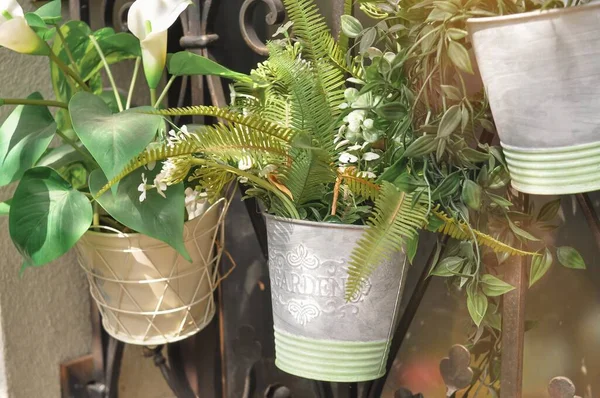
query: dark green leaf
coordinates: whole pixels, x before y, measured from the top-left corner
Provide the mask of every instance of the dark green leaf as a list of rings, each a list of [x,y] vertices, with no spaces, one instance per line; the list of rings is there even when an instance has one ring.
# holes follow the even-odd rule
[[[567,268],[578,269],[586,269],[586,264],[579,252],[575,249],[567,246],[557,247],[557,257],[560,264]]]
[[[6,185],[21,178],[27,169],[33,167],[38,160],[44,153],[51,141],[56,131],[56,125],[52,116],[46,107],[30,105],[25,106],[20,105],[13,111],[0,128],[0,186]],[[34,93],[27,99],[43,99],[39,93]]]
[[[363,27],[360,21],[356,18],[350,15],[341,15],[341,24],[342,30],[345,35],[350,38],[356,38],[363,31]]]
[[[157,115],[140,114],[139,109],[132,109],[114,115],[106,104],[100,97],[89,93],[82,92],[75,95],[69,103],[69,109],[74,129],[78,136],[108,177],[112,179],[117,176],[134,157],[141,153],[154,138],[158,129],[162,123],[162,118]]]
[[[537,220],[543,222],[548,222],[553,220],[556,216],[560,208],[561,202],[560,198],[555,200],[545,203],[540,210],[537,216]]]
[[[437,143],[434,135],[423,135],[411,143],[404,153],[402,157],[409,158],[420,157],[425,156],[433,152],[437,148]]]
[[[486,314],[488,306],[488,301],[486,296],[475,287],[467,289],[467,307],[470,315],[475,324],[478,326],[480,325],[483,319]]]
[[[377,108],[377,112],[384,118],[388,120],[399,120],[403,119],[406,115],[406,109],[401,102],[394,102],[392,103],[388,103]]]
[[[415,234],[411,239],[407,239],[406,244],[406,254],[409,261],[412,264],[418,248],[419,236],[418,234]]]
[[[169,58],[168,65],[168,70],[170,74],[178,76],[185,75],[215,75],[239,81],[251,81],[250,76],[237,72],[233,71],[209,59],[187,51],[183,51],[174,54]]]
[[[461,197],[464,203],[469,207],[474,210],[479,210],[481,206],[482,189],[478,184],[470,180],[465,180],[463,186],[462,193]]]
[[[437,136],[441,138],[450,136],[457,128],[461,122],[461,109],[459,105],[454,105],[448,109],[442,118],[438,130]]]
[[[483,162],[488,161],[489,157],[490,157],[489,153],[484,152],[480,151],[470,148],[467,147],[461,151],[465,158],[471,162],[475,163],[479,163]]]
[[[25,18],[28,24],[41,39],[45,41],[52,39],[57,30],[53,27],[49,28],[41,17],[34,13],[26,13]]]
[[[512,202],[502,197],[488,192],[487,194],[494,204],[495,204],[506,209],[508,209],[512,206]]]
[[[13,197],[9,218],[9,226],[11,238],[26,260],[26,265],[40,266],[56,259],[64,254],[77,242],[90,226],[92,221],[92,207],[90,202],[84,194],[74,189],[52,169],[45,167],[36,167],[27,171],[21,180]]]
[[[361,38],[360,39],[359,46],[359,50],[360,54],[364,54],[374,43],[377,36],[377,30],[374,28],[369,28],[364,31],[364,32]]]
[[[489,297],[495,297],[500,296],[515,289],[513,286],[490,274],[484,274],[481,278],[481,288],[484,294]]]
[[[393,181],[394,186],[403,192],[410,193],[412,192],[421,185],[419,181],[409,173],[405,172]]]
[[[534,284],[544,276],[549,269],[553,261],[552,253],[546,248],[544,252],[543,256],[536,256],[532,258],[529,279],[529,287],[533,286]]]
[[[509,219],[508,220],[510,229],[511,229],[514,234],[522,238],[532,241],[539,241],[541,240],[534,236],[530,233],[524,230],[516,225]]]
[[[184,188],[183,183],[171,186],[165,191],[166,199],[159,195],[155,189],[148,191],[144,202],[139,201],[140,194],[138,187],[142,181],[142,174],[144,174],[150,185],[161,169],[161,165],[156,165],[152,172],[142,168],[138,169],[123,179],[119,185],[116,196],[107,192],[97,199],[99,204],[117,221],[135,231],[162,241],[170,245],[188,260],[191,260],[183,241],[184,207]],[[90,191],[95,194],[107,183],[106,176],[97,168],[90,176]]]
[[[468,73],[473,74],[473,70],[469,54],[465,47],[461,44],[451,40],[448,44],[448,55],[453,64],[459,69]]]
[[[447,257],[441,260],[435,268],[431,271],[430,275],[445,277],[453,276],[461,272],[460,270],[464,263],[465,259],[461,257],[450,256],[452,257]]]

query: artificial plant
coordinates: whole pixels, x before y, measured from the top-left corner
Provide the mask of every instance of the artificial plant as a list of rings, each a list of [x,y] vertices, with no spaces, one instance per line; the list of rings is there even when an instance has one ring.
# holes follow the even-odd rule
[[[418,241],[418,232],[425,228],[454,237],[468,247],[486,246],[495,252],[522,255],[533,254],[507,244],[472,227],[467,217],[461,216],[450,206],[447,198],[470,188],[461,186],[464,174],[455,173],[448,178],[427,179],[432,172],[452,174],[441,161],[454,147],[438,149],[438,161],[429,161],[430,147],[438,144],[429,135],[422,139],[414,128],[414,110],[419,98],[404,68],[407,51],[385,53],[372,47],[378,37],[375,29],[362,32],[357,26],[357,21],[344,18],[346,37],[335,41],[312,0],[284,0],[290,21],[276,33],[284,38],[269,42],[269,57],[247,76],[227,74],[236,81],[232,87],[232,106],[223,109],[207,106],[199,106],[150,112],[164,116],[201,115],[216,117],[220,123],[200,127],[196,132],[180,132],[173,135],[167,144],[151,148],[138,157],[95,195],[103,195],[114,184],[147,164],[166,159],[162,182],[168,185],[194,180],[200,189],[208,194],[220,192],[225,184],[236,178],[249,185],[246,195],[260,198],[268,212],[282,217],[327,222],[370,225],[352,255],[345,297],[350,298],[382,259],[399,250],[406,250],[410,259],[414,256]],[[347,56],[349,39],[362,35],[360,52],[366,62]],[[492,275],[484,282],[505,291],[511,287]],[[496,161],[474,149],[469,153],[494,165]],[[205,59],[207,67],[213,63]]]
[[[12,240],[25,259],[24,266],[41,266],[63,255],[90,229],[101,232],[107,227],[124,232],[139,232],[168,243],[189,259],[183,240],[186,201],[192,217],[195,201],[203,200],[197,192],[178,184],[168,188],[160,182],[161,165],[140,170],[113,187],[112,192],[96,198],[92,193],[118,174],[132,159],[150,146],[166,142],[169,129],[162,117],[142,113],[160,107],[175,78],[185,74],[205,73],[204,65],[197,66],[194,55],[183,52],[172,55],[168,67],[171,78],[160,95],[156,92],[167,61],[166,41],[168,28],[188,5],[189,1],[138,0],[132,5],[128,15],[130,27],[135,34],[117,33],[109,27],[93,31],[82,21],[61,22],[61,0],[54,0],[33,12],[25,13],[18,3],[12,0],[0,2],[0,46],[28,55],[49,57],[50,63],[50,76],[55,98],[47,101],[37,91],[26,98],[0,98],[0,106],[17,106],[0,128],[0,187],[19,181],[13,198],[1,204],[2,212],[9,215],[9,227]],[[136,60],[128,91],[124,96],[118,90],[109,65],[126,60]],[[142,63],[150,93],[151,103],[145,107],[139,107],[141,100],[134,97],[137,75]],[[110,90],[104,90],[104,80],[109,82]],[[218,67],[213,73],[222,73]]]

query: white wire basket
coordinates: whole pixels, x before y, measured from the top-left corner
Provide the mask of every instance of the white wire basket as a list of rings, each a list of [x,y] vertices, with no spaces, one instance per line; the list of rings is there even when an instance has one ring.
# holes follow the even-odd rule
[[[193,262],[188,262],[174,249],[165,243],[139,233],[127,234],[103,227],[117,233],[86,232],[77,245],[79,263],[85,271],[90,285],[90,292],[101,313],[105,330],[116,339],[132,344],[153,346],[182,340],[196,333],[209,324],[215,314],[214,291],[220,281],[218,265],[223,252],[224,232],[223,226],[228,204],[227,200],[221,199],[206,210],[204,214],[184,224],[184,242]]]

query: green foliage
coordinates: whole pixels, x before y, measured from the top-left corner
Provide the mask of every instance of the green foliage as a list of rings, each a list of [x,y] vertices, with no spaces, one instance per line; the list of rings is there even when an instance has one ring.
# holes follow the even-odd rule
[[[346,300],[350,300],[360,288],[361,284],[374,270],[378,266],[395,253],[401,251],[407,239],[414,239],[426,221],[427,208],[423,200],[413,205],[413,198],[408,194],[398,191],[392,184],[384,182],[379,196],[375,204],[374,214],[369,220],[368,224],[370,227],[359,241],[355,250],[352,254],[348,273],[349,277],[346,286]]]
[[[134,109],[119,113],[113,114],[106,103],[98,96],[84,92],[74,95],[69,104],[69,110],[74,129],[78,136],[100,166],[109,179],[113,178],[136,156],[141,153],[154,138],[163,121],[159,116],[143,114]]]
[[[84,194],[76,190],[55,171],[46,167],[35,167],[26,171],[17,188],[12,200],[9,216],[9,229],[12,240],[25,259],[25,266],[40,266],[52,261],[63,255],[75,244],[91,225],[92,219],[92,206]]]
[[[249,76],[241,73],[230,70],[211,60],[202,56],[187,51],[183,51],[171,55],[168,62],[168,69],[169,73],[176,76],[189,75],[214,75],[236,80],[252,82]]]
[[[575,269],[586,269],[585,260],[584,262],[583,258],[576,249],[571,247],[563,246],[558,248],[557,247],[557,252],[558,262],[565,267]]]
[[[50,143],[56,131],[56,125],[52,116],[46,107],[30,105],[19,105],[0,127],[0,186],[4,186],[21,178],[26,171],[35,165]],[[39,93],[34,93],[27,99],[43,99]]]
[[[109,192],[96,197],[98,202],[114,219],[133,230],[162,241],[170,245],[189,261],[192,261],[186,249],[183,238],[184,210],[184,187],[182,183],[169,186],[163,198],[156,190],[147,191],[146,199],[141,203],[139,199],[140,193],[138,187],[142,181],[142,174],[151,183],[160,171],[159,164],[151,171],[140,168],[121,180],[115,196]],[[106,176],[97,168],[90,176],[90,189],[92,193],[96,193],[107,183]]]

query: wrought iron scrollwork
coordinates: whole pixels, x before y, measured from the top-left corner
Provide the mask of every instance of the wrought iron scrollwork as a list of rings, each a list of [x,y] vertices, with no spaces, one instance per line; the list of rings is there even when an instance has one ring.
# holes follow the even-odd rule
[[[261,55],[268,55],[268,51],[266,46],[258,36],[253,24],[254,14],[258,5],[262,2],[267,6],[269,11],[266,16],[265,20],[266,24],[271,26],[281,24],[285,18],[285,10],[281,0],[245,0],[240,9],[239,23],[243,39],[253,51]]]

